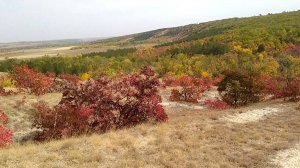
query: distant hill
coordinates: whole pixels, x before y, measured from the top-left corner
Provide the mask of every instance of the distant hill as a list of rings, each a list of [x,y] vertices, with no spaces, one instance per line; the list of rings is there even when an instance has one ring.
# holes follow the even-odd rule
[[[26,41],[16,42],[4,43],[0,43],[0,53],[3,52],[15,51],[20,50],[30,49],[34,49],[50,47],[61,47],[73,45],[78,45],[86,43],[90,43],[91,41],[95,41],[104,38],[87,38],[85,39],[71,39],[55,40],[37,41]]]
[[[252,48],[262,43],[272,48],[277,49],[281,47],[283,43],[295,43],[300,42],[300,11],[293,12],[286,12],[278,14],[270,14],[262,16],[257,16],[246,18],[234,18],[214,21],[171,28],[166,28],[135,34],[107,39],[94,42],[92,43],[114,43],[119,44],[130,43],[134,44],[152,42],[162,45],[169,45],[173,43],[178,43],[197,40],[209,40],[226,43],[237,43],[247,47]]]

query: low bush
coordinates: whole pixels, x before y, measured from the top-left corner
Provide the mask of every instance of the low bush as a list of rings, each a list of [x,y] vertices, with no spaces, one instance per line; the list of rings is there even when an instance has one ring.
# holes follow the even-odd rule
[[[84,81],[85,81],[91,78],[91,75],[88,73],[83,73],[80,77],[81,80]]]
[[[183,101],[195,103],[197,102],[197,100],[201,98],[201,93],[202,93],[206,90],[207,90],[211,87],[210,82],[201,78],[196,78],[190,77],[186,75],[183,75],[175,81],[173,83],[177,84],[176,85],[181,87],[181,89],[173,89],[169,98],[170,101]]]
[[[250,73],[235,71],[227,71],[223,73],[225,77],[224,78],[221,82],[218,87],[218,90],[222,98],[222,100],[232,106],[237,107],[235,106],[245,105],[249,103],[252,103],[260,101],[265,95],[264,91],[265,89],[264,84],[259,81],[260,77],[260,75],[255,73]]]
[[[286,79],[286,78],[281,77],[277,77],[273,78],[264,76],[266,77],[260,78],[261,83],[265,86],[265,93],[271,95],[273,95],[273,98],[283,98],[286,100],[292,101],[296,102],[300,100],[300,78],[295,77]]]
[[[0,78],[0,86],[2,87],[6,87],[15,88],[16,86],[15,85],[15,81],[12,80],[12,79],[4,77]]]
[[[176,85],[176,77],[171,75],[169,75],[167,74],[164,78],[163,76],[162,83],[163,83],[163,87],[175,87]]]
[[[68,137],[82,134],[87,133],[90,131],[88,122],[89,114],[84,115],[80,112],[84,109],[80,109],[69,104],[64,104],[56,106],[52,109],[44,102],[39,102],[33,105],[37,112],[33,126],[39,129],[43,129],[43,133],[36,137],[37,140],[43,140],[48,139]]]
[[[231,107],[225,102],[221,100],[207,100],[203,103],[206,105],[210,108],[213,109],[218,109],[222,110],[223,109],[227,109]]]
[[[288,80],[288,84],[283,88],[282,93],[282,97],[283,97],[288,100],[291,101],[292,101],[296,102],[300,100],[300,78],[292,78],[292,80],[291,78],[289,82]]]
[[[7,87],[14,88],[15,86],[15,81],[14,81],[11,79],[6,75],[5,76],[1,76],[0,79],[0,96],[8,96],[13,94],[13,92],[11,91],[7,91],[3,88],[5,87]]]
[[[66,83],[76,84],[76,83],[80,82],[80,78],[74,75],[68,74],[60,74],[59,76],[58,74],[58,79],[62,80],[63,81]]]
[[[52,74],[47,74],[39,73],[36,71],[32,69],[30,69],[27,65],[23,65],[19,67],[15,69],[16,70],[11,73],[12,80],[16,81],[16,86],[21,89],[24,89],[30,92],[31,93],[38,95],[41,95],[46,93],[49,92],[52,85],[54,81],[54,75]]]
[[[224,77],[223,76],[220,76],[213,78],[210,82],[212,86],[218,86],[220,84]]]
[[[105,77],[95,80],[90,79],[84,83],[69,85],[63,90],[63,97],[60,103],[52,109],[44,103],[35,104],[36,114],[34,126],[43,130],[43,132],[36,138],[39,140],[55,139],[94,132],[104,132],[111,129],[123,128],[124,127],[133,126],[142,122],[151,121],[162,122],[167,121],[168,117],[163,108],[159,103],[161,102],[161,98],[158,94],[159,81],[154,72],[148,67],[142,69],[139,74],[135,74],[112,80],[112,79]]]
[[[8,118],[1,110],[0,112],[0,148],[6,147],[7,146],[11,144],[12,142],[13,133],[9,129],[5,127],[8,122]]]
[[[280,98],[284,97],[283,96],[282,90],[284,86],[284,79],[281,77],[274,77],[263,75],[258,78],[260,79],[256,79],[264,86],[263,92],[265,95],[269,95],[272,96],[273,99]]]

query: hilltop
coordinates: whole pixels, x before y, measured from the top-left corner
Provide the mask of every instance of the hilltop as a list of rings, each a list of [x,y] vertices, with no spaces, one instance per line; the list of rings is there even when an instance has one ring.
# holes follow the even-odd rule
[[[107,39],[93,42],[91,44],[100,43],[115,43],[120,45],[146,43],[157,43],[164,46],[176,43],[186,42],[196,40],[210,40],[227,43],[239,43],[248,47],[253,47],[263,43],[272,47],[280,48],[280,45],[284,43],[295,42],[299,42],[300,26],[300,11],[293,12],[286,12],[278,14],[270,14],[263,16],[257,16],[245,18],[234,18],[214,21],[171,28],[165,28],[141,33]]]

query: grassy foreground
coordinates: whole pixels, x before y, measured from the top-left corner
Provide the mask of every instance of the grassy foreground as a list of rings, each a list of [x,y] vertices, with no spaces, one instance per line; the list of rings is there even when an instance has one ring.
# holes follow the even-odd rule
[[[28,167],[32,168],[37,167],[273,167],[271,159],[277,151],[288,148],[300,141],[300,113],[294,109],[295,103],[283,103],[284,111],[273,115],[267,116],[264,120],[242,124],[228,122],[223,118],[229,115],[241,113],[245,111],[281,105],[282,102],[276,101],[269,101],[238,109],[233,109],[222,111],[214,111],[205,109],[201,110],[188,109],[181,107],[167,107],[167,111],[170,117],[169,123],[159,125],[145,124],[132,128],[109,132],[101,135],[94,135],[57,141],[53,141],[39,144],[15,145],[9,148],[0,151],[0,167]]]

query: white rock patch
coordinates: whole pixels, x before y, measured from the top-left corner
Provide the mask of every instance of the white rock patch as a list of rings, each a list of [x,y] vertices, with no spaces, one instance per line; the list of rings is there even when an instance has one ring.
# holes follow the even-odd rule
[[[266,116],[272,114],[282,111],[277,108],[265,107],[267,108],[260,109],[250,110],[243,113],[230,116],[229,116],[225,118],[224,119],[231,122],[243,124],[243,123],[254,122],[262,119]]]
[[[176,107],[181,107],[189,109],[195,109],[199,110],[204,109],[204,107],[199,105],[190,105],[177,102],[172,102],[166,101],[159,104],[163,106]]]
[[[276,155],[274,159],[272,159],[272,163],[273,163],[283,168],[299,168],[300,166],[300,144],[298,144],[293,148],[281,151],[279,151]]]

